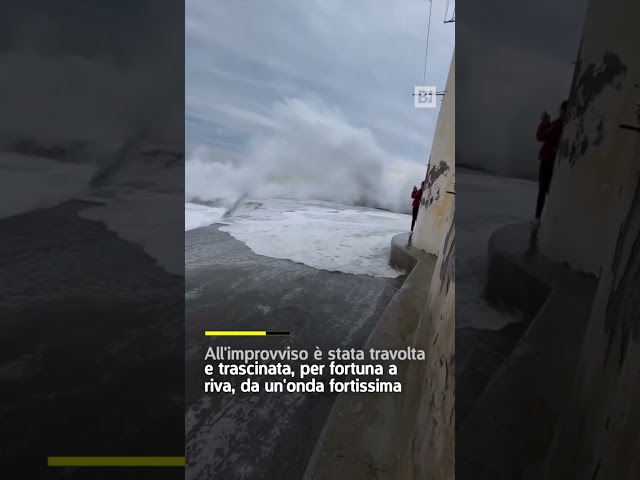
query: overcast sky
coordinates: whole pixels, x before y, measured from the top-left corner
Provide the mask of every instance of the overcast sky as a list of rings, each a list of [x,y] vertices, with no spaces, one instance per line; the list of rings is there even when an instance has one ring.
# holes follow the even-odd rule
[[[187,142],[191,144],[208,144],[214,156],[232,159],[241,158],[248,141],[275,128],[273,121],[274,104],[289,99],[317,102],[332,110],[337,110],[349,125],[370,130],[381,149],[391,157],[426,165],[437,117],[437,110],[413,108],[413,86],[422,85],[429,4],[429,0],[268,0],[186,0],[186,92],[185,107]],[[426,84],[444,89],[455,41],[455,23],[444,24],[446,1],[435,0],[433,4]]]

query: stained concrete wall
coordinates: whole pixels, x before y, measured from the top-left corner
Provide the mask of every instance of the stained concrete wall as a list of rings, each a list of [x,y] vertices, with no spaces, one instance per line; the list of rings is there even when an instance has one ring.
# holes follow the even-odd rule
[[[399,452],[397,477],[406,480],[432,478],[442,480],[454,479],[455,473],[455,304],[455,198],[452,193],[455,188],[455,56],[454,52],[436,128],[426,180],[426,187],[413,236],[413,245],[417,248],[438,256],[425,307],[413,337],[413,346],[427,351],[427,361],[411,363],[406,378],[406,392],[402,412],[401,441],[398,446]]]
[[[414,246],[431,254],[437,254],[446,230],[446,218],[453,205],[453,195],[446,193],[454,191],[455,183],[455,50],[452,58],[444,95],[436,126],[429,164],[425,180],[425,190],[415,227],[412,241]]]
[[[631,91],[637,79],[630,75],[630,69],[637,67],[637,35],[634,30],[640,14],[640,3],[623,0],[593,0],[588,9],[569,102],[568,116],[540,232],[540,251],[550,259],[565,262],[573,269],[598,275],[603,261],[608,232],[613,228],[610,212],[616,205],[620,186],[618,182],[619,173],[627,169],[626,159],[612,155],[612,143],[629,142],[628,137],[620,134],[619,125],[629,112]]]
[[[612,215],[615,225],[608,247],[608,254],[602,273],[586,333],[578,368],[577,380],[562,423],[558,425],[554,442],[547,460],[547,480],[557,480],[569,478],[603,480],[609,479],[628,480],[640,478],[640,354],[640,176],[640,133],[628,132],[629,137],[636,136],[635,168],[629,170],[621,191],[617,214]]]
[[[595,110],[601,117],[608,139],[592,149],[594,138],[574,129],[568,145],[586,145],[586,155],[576,156],[576,166],[585,159],[588,164],[577,170],[578,179],[586,183],[581,190],[573,189],[578,201],[587,197],[587,187],[610,185],[609,189],[601,189],[594,200],[603,199],[603,206],[587,205],[595,210],[582,213],[581,219],[573,219],[570,211],[559,201],[561,196],[556,189],[554,208],[565,207],[553,213],[557,224],[546,232],[547,251],[562,258],[570,259],[573,264],[601,271],[596,295],[584,338],[574,388],[562,421],[558,424],[546,462],[545,479],[631,480],[640,478],[640,330],[640,132],[619,127],[620,123],[640,128],[640,54],[631,52],[640,44],[640,32],[634,25],[640,17],[640,4],[636,2],[592,0],[584,36],[593,44],[589,46],[590,57],[595,59],[600,51],[603,67],[600,73],[592,72],[590,83],[594,96],[591,103],[600,105]],[[565,241],[557,236],[562,218],[569,224],[561,230],[570,236]],[[556,187],[562,182],[570,186],[577,181],[559,178]],[[578,235],[595,235],[577,245]],[[565,255],[571,247],[579,251],[574,255]],[[619,91],[612,81],[621,83]],[[571,170],[564,168],[565,177]],[[594,44],[602,41],[601,48]]]
[[[426,180],[426,188],[412,239],[413,247],[438,256],[424,309],[411,341],[414,347],[428,352],[426,362],[411,362],[405,377],[405,396],[400,407],[397,452],[397,469],[395,478],[406,480],[420,480],[425,479],[452,480],[455,476],[455,367],[454,354],[455,344],[455,208],[453,192],[455,188],[455,56],[454,52],[436,128]]]
[[[410,365],[406,378],[406,394],[400,418],[403,423],[401,429],[397,478],[405,480],[420,480],[425,479],[452,480],[455,475],[455,368],[454,355],[455,323],[455,231],[454,212],[451,210],[445,214],[445,234],[442,238],[436,265],[424,311],[413,337],[413,346],[427,351],[427,361],[415,362]]]

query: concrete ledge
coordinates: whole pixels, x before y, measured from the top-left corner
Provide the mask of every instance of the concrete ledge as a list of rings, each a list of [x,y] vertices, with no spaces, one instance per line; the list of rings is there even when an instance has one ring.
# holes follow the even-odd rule
[[[315,448],[304,476],[304,480],[333,480],[346,477],[351,480],[395,480],[397,443],[396,433],[399,424],[398,417],[402,404],[403,394],[371,394],[345,393],[338,396]],[[381,316],[363,348],[392,349],[401,349],[411,345],[411,336],[416,328],[425,304],[436,261],[436,257],[417,250],[408,244],[408,234],[399,234],[392,239],[390,256],[395,259],[395,265],[411,272]],[[409,362],[400,362],[399,369],[406,368]],[[405,370],[398,373],[400,381],[404,380]]]
[[[535,315],[530,325],[509,357],[498,370],[471,411],[465,423],[458,429],[456,447],[456,478],[480,480],[539,478],[537,468],[541,463],[549,447],[558,417],[562,414],[570,392],[583,336],[589,316],[597,284],[595,278],[572,271],[568,267],[548,260],[537,252],[537,230],[527,225],[511,225],[497,230],[490,239],[488,261],[488,291],[492,298],[510,306]]]
[[[557,276],[563,273],[557,270],[558,266],[546,261],[537,254],[537,229],[526,225],[517,224],[504,227],[493,233],[488,242],[487,279],[486,292],[490,300],[516,309],[524,313],[527,318],[531,318],[536,315],[550,294]]]
[[[423,251],[417,249],[411,244],[410,235],[406,233],[394,235],[391,241],[390,259],[389,263],[392,267],[403,270],[406,272],[411,272],[421,258],[425,258],[429,256]]]

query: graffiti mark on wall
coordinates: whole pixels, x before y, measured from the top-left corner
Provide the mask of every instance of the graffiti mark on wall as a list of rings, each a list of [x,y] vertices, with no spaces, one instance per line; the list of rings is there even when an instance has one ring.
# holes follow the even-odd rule
[[[582,59],[578,58],[576,65],[576,71],[569,100],[568,122],[575,122],[576,131],[571,141],[567,139],[562,140],[559,150],[559,161],[567,157],[570,167],[573,167],[578,159],[584,156],[590,146],[599,146],[604,138],[604,114],[592,108],[594,102],[606,88],[611,87],[620,90],[624,78],[628,70],[618,55],[612,52],[605,52],[601,64],[591,63],[582,70]]]
[[[422,199],[420,203],[424,208],[428,208],[432,204],[440,200],[443,188],[443,182],[437,181],[441,178],[447,178],[450,168],[445,161],[441,161],[435,165],[431,166],[428,170],[425,182],[425,191]]]
[[[640,180],[636,185],[634,196],[628,213],[620,228],[612,266],[614,284],[607,303],[605,321],[605,332],[609,337],[609,343],[605,357],[605,367],[614,350],[618,353],[618,371],[622,368],[630,342],[640,342]],[[624,250],[630,246],[630,252],[625,262]],[[621,334],[619,340],[615,341],[617,332]]]
[[[450,223],[449,229],[446,235],[442,254],[445,255],[440,267],[441,293],[444,286],[445,290],[445,294],[449,294],[450,285],[455,282],[455,214],[453,214],[454,217]]]

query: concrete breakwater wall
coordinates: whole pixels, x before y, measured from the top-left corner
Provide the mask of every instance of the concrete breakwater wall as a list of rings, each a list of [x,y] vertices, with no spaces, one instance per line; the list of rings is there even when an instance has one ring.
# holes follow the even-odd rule
[[[428,297],[417,327],[412,337],[414,347],[427,351],[427,361],[410,364],[405,378],[406,392],[399,417],[400,421],[397,478],[408,480],[429,478],[447,480],[455,477],[455,274],[455,233],[454,214],[447,219],[448,228],[442,243],[430,285]]]
[[[539,240],[531,254],[524,237],[514,245],[513,226],[494,232],[489,258],[500,262],[489,269],[491,288],[505,299],[536,309],[549,291],[534,320],[508,360],[498,372],[458,434],[458,476],[468,478],[499,478],[628,480],[640,478],[640,433],[640,216],[640,56],[637,52],[640,36],[637,26],[640,4],[621,0],[590,0],[569,101],[568,115],[541,230],[531,237]],[[505,273],[518,272],[508,282]],[[547,288],[537,286],[546,277]]]
[[[455,477],[455,224],[455,60],[453,56],[443,102],[438,118],[430,160],[426,173],[426,187],[412,238],[407,234],[396,235],[391,242],[390,264],[411,272],[378,321],[363,349],[399,350],[411,347],[425,352],[426,360],[397,362],[398,372],[394,380],[403,383],[402,393],[344,393],[339,395],[311,458],[303,480],[325,480],[340,478],[355,480],[420,480],[424,479],[451,480]]]
[[[310,480],[345,478],[356,480],[383,480],[435,478],[445,480],[454,479],[454,382],[455,378],[454,355],[454,296],[455,232],[453,215],[447,219],[448,231],[443,241],[442,254],[436,257],[414,248],[409,241],[408,234],[399,234],[392,240],[391,257],[396,259],[411,272],[378,321],[364,348],[398,350],[412,347],[428,352],[426,361],[398,362],[399,370],[396,380],[403,383],[403,392],[399,394],[345,393],[339,395],[314,451],[304,478]]]
[[[406,393],[343,393],[339,394],[314,450],[303,480],[332,480],[338,478],[348,478],[352,480],[395,480],[399,447],[403,442],[404,434],[400,428],[403,403]],[[436,261],[435,256],[419,251],[408,244],[408,234],[400,234],[393,238],[391,250],[396,252],[410,273],[379,319],[363,348],[367,350],[371,348],[386,350],[405,350],[413,345],[412,337],[423,311]],[[406,368],[411,362],[398,362],[399,372],[394,380],[406,385]]]
[[[455,51],[451,63],[440,111],[438,116],[430,158],[425,177],[425,189],[421,203],[419,215],[415,225],[413,243],[415,247],[428,253],[437,255],[441,244],[441,240],[447,227],[447,217],[453,208],[454,198],[452,193],[455,189]]]
[[[640,56],[637,49],[640,39],[637,23],[640,13],[640,3],[621,0],[591,0],[587,14],[569,106],[574,113],[563,139],[564,148],[558,160],[558,174],[551,191],[548,228],[541,232],[543,253],[576,269],[591,272],[598,276],[598,285],[590,315],[584,318],[586,328],[571,395],[556,429],[546,462],[545,479],[552,480],[568,478],[617,479],[640,479],[640,462],[636,459],[640,446],[640,297],[640,86]]]
[[[436,263],[418,323],[411,337],[413,347],[426,351],[426,362],[414,362],[409,365],[404,379],[405,393],[399,412],[396,478],[404,480],[434,479],[447,480],[455,478],[455,52],[452,59],[442,104],[438,119],[426,177],[426,188],[416,224],[413,242],[415,248],[437,256]]]

